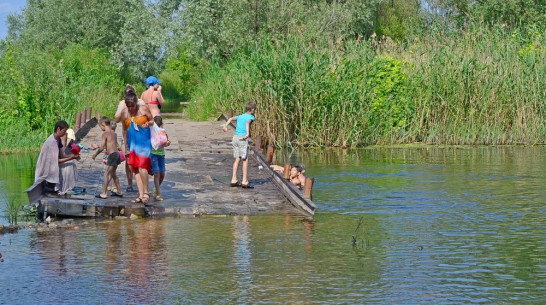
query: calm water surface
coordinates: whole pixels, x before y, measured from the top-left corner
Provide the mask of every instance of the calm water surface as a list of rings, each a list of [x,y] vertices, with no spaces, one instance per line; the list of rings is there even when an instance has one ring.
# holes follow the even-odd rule
[[[40,233],[30,229],[0,236],[0,248],[4,261],[0,265],[0,304],[103,304],[256,304],[310,304],[378,303],[383,304],[542,304],[546,298],[546,147],[468,147],[421,148],[374,148],[355,150],[311,150],[293,153],[286,158],[307,164],[307,175],[316,178],[312,197],[319,208],[313,224],[292,216],[252,216],[152,219],[132,221],[89,220],[79,228]],[[32,182],[33,170],[29,162],[6,156],[0,158],[0,191],[6,196],[16,196]]]

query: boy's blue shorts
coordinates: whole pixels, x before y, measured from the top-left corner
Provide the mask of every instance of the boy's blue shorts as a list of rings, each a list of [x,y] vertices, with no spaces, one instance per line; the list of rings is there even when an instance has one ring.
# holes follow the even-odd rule
[[[151,161],[152,173],[165,173],[165,157],[166,156],[162,155],[151,154]]]

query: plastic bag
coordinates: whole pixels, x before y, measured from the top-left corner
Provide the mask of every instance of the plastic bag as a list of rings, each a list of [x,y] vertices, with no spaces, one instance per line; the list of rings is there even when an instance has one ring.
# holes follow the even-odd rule
[[[151,128],[151,140],[152,148],[155,150],[165,146],[167,143],[167,137],[166,133],[164,129],[157,126],[157,124],[153,124],[150,128]]]

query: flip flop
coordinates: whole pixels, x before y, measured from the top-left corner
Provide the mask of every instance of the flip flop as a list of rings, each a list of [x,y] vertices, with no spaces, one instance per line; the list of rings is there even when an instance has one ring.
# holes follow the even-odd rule
[[[119,197],[123,197],[123,194],[119,194],[117,193],[113,192],[112,191],[111,196]]]
[[[230,187],[237,187],[241,186],[241,183],[238,181],[234,183],[230,183]]]
[[[161,195],[158,195],[154,196],[155,200],[158,201],[163,201],[164,200],[162,196]]]
[[[103,197],[99,194],[95,195],[96,198],[102,199],[106,199],[109,197]]]
[[[132,186],[128,186],[130,187],[127,187],[126,192],[134,192],[134,190]]]
[[[242,184],[241,187],[247,189],[252,189],[255,187],[250,185],[251,184]]]

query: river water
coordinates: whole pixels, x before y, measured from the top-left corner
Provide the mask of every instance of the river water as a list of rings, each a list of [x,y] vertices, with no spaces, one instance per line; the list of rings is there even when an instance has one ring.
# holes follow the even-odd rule
[[[136,220],[88,220],[77,228],[38,233],[34,230],[23,230],[15,234],[0,235],[0,251],[3,256],[0,265],[0,304],[223,304],[350,304],[355,303],[404,304],[540,304],[546,300],[546,147],[382,147],[350,150],[308,150],[295,152],[276,162],[281,164],[286,160],[306,163],[308,176],[316,177],[312,198],[319,208],[313,223],[291,216],[250,216],[152,219]],[[0,156],[0,191],[13,197],[32,183],[34,156]]]

